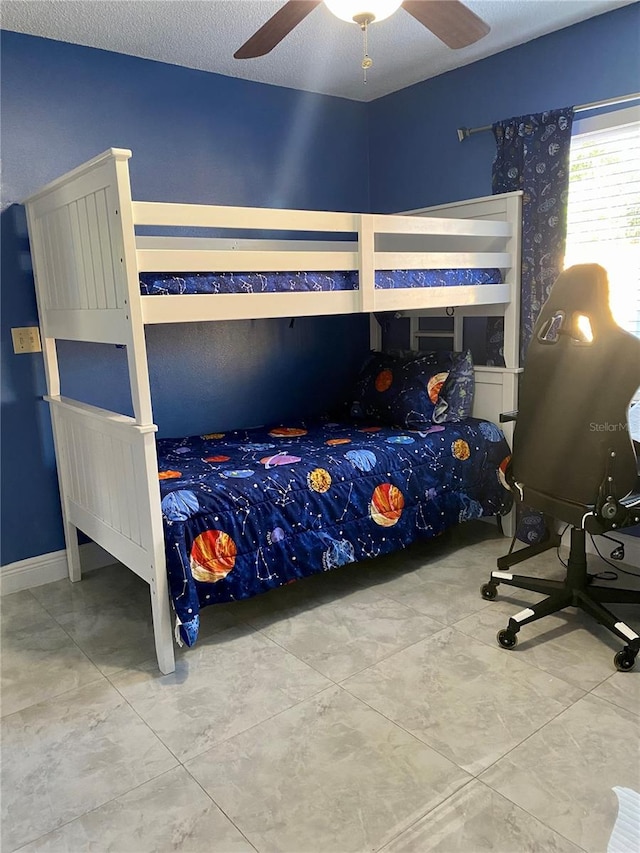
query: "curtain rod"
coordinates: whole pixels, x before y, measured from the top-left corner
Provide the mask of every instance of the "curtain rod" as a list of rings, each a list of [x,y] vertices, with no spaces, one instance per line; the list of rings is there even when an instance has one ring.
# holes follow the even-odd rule
[[[620,104],[635,100],[640,100],[640,93],[634,93],[605,100],[598,101],[574,107],[574,112],[581,112],[603,107]],[[473,134],[492,130],[493,124],[480,127],[472,128],[463,127],[457,128],[457,132],[459,143]]]

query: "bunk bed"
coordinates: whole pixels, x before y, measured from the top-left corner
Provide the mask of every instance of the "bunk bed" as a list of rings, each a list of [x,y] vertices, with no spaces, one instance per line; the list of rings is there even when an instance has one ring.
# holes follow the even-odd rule
[[[158,664],[163,674],[175,670],[171,603],[177,615],[176,626],[188,644],[196,640],[199,608],[205,604],[249,596],[306,575],[406,545],[418,536],[435,535],[454,520],[500,512],[501,497],[495,486],[505,465],[510,425],[497,429],[500,413],[517,408],[521,196],[518,192],[393,215],[250,208],[132,201],[128,165],[130,150],[111,149],[45,186],[25,201],[55,446],[70,580],[81,580],[77,532],[81,530],[149,584]],[[504,315],[506,368],[476,366],[472,417],[443,424],[380,424],[364,419],[352,423],[284,424],[273,429],[156,440],[144,330],[148,324],[358,313],[390,312],[411,316],[449,313],[454,312],[453,349],[462,350],[462,318],[473,315]],[[134,417],[62,397],[56,345],[58,339],[125,345]],[[371,319],[371,349],[381,350],[380,325]],[[466,466],[472,472],[457,495],[451,485]],[[186,229],[209,229],[213,237],[180,236]],[[377,540],[350,523],[376,528],[381,535]],[[438,493],[437,469],[446,469],[446,486]],[[362,496],[353,497],[357,485],[366,484]]]

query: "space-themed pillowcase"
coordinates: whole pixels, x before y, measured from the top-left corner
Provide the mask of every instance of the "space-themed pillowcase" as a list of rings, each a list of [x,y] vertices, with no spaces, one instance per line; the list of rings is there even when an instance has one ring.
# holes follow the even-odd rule
[[[411,429],[420,429],[435,423],[461,420],[470,415],[473,402],[473,366],[470,353],[432,352],[392,354],[373,352],[363,368],[356,386],[351,412],[352,417],[374,418],[384,423]]]
[[[475,386],[475,375],[471,350],[461,353],[448,353],[451,363],[448,375],[439,393],[432,417],[433,422],[439,424],[447,422],[458,422],[472,415]]]

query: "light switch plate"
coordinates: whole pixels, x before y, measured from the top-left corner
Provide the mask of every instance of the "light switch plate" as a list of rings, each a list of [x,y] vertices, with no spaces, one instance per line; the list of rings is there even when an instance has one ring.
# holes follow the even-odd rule
[[[13,342],[14,352],[18,354],[22,353],[39,352],[42,350],[38,325],[31,327],[17,327],[11,329]]]

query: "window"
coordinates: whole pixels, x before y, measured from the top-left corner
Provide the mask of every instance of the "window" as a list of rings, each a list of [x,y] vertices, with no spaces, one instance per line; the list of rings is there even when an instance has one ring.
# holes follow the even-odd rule
[[[571,150],[565,267],[578,263],[600,263],[607,271],[610,284],[610,303],[616,322],[640,338],[640,107],[633,107],[574,122]]]

